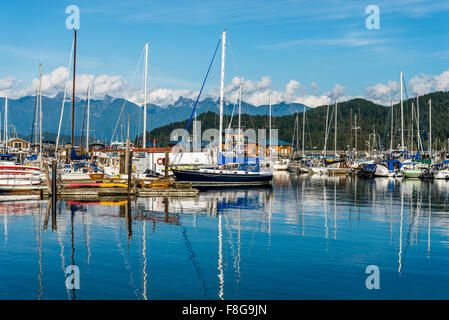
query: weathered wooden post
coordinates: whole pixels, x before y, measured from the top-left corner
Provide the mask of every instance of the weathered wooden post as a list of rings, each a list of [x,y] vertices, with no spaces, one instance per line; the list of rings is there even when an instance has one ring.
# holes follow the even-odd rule
[[[127,136],[126,143],[125,162],[125,174],[127,175],[128,179],[128,194],[129,194],[131,186],[131,181],[132,167],[132,163],[130,166],[131,161],[130,156],[130,146],[129,133],[129,129],[130,115],[128,115],[128,119]],[[131,171],[130,169],[131,167]]]
[[[165,162],[164,160],[165,168],[165,178],[169,179],[168,178],[168,177],[169,161],[169,154],[167,151],[165,154]]]
[[[48,166],[47,162],[44,161],[43,164],[46,180],[46,184],[49,196],[50,195],[52,194],[51,185],[51,181],[50,179]]]
[[[57,186],[56,182],[57,178],[57,164],[56,160],[53,160],[52,163],[52,178],[51,182],[52,198],[52,218],[54,222],[56,218],[56,210],[57,190]]]
[[[169,201],[168,197],[164,197],[163,202],[164,202],[164,206],[165,220],[167,223],[169,220]]]
[[[133,174],[132,165],[132,152],[129,152],[128,165],[127,169],[128,173],[128,196],[131,192],[132,180],[132,172]]]

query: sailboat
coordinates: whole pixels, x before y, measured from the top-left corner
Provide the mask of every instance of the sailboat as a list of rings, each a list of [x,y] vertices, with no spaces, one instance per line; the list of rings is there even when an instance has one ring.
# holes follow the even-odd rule
[[[2,191],[19,190],[17,189],[25,190],[37,189],[41,181],[40,176],[40,167],[18,165],[15,160],[16,156],[11,154],[0,154],[0,192]],[[8,98],[5,96],[4,127],[4,143],[7,152],[8,149],[8,124],[7,120],[8,110]]]
[[[409,152],[406,149],[404,143],[404,127],[403,104],[403,73],[401,70],[400,75],[400,89],[401,127],[401,150],[397,151],[390,151],[390,158],[381,162],[377,164],[374,175],[377,177],[384,177],[396,178],[404,176],[401,170],[403,165],[399,157],[408,155]]]
[[[328,175],[332,176],[339,175],[347,175],[349,171],[348,167],[343,166],[344,160],[340,158],[341,159],[337,160],[338,155],[337,150],[337,129],[338,109],[338,105],[336,100],[335,103],[335,126],[334,131],[335,129],[334,136],[334,148],[335,156],[334,160],[325,159],[327,160],[325,160],[328,165],[328,169],[327,171]]]
[[[221,76],[220,93],[220,119],[218,145],[218,155],[219,159],[218,163],[222,166],[217,168],[181,169],[172,167],[171,169],[177,180],[189,182],[196,186],[230,186],[253,185],[264,185],[271,184],[273,176],[271,170],[263,169],[259,166],[257,160],[255,164],[244,163],[235,168],[224,168],[223,161],[223,147],[222,143],[223,131],[223,115],[225,58],[226,38],[226,31],[222,31],[222,46]]]

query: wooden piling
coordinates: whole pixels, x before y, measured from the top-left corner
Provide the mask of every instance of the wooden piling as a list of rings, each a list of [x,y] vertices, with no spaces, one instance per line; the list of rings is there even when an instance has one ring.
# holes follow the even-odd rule
[[[46,183],[49,195],[50,194],[52,194],[51,183],[50,179],[48,166],[47,162],[44,161],[43,163],[45,174],[46,179]]]
[[[165,162],[164,160],[165,166],[165,178],[168,178],[169,161],[169,154],[167,151],[165,154]]]
[[[51,191],[52,191],[52,217],[53,221],[55,221],[56,215],[56,210],[57,190],[57,182],[56,184],[57,178],[57,164],[56,160],[53,160],[52,163]]]
[[[129,152],[128,165],[128,177],[128,194],[132,193],[131,192],[132,180],[132,172],[133,174],[132,165],[132,152]]]

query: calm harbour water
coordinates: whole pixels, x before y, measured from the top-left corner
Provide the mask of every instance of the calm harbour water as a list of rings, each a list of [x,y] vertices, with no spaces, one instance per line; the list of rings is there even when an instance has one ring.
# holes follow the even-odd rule
[[[84,203],[65,201],[58,201],[56,222],[52,220],[47,201],[37,201],[0,203],[0,299],[449,299],[449,182],[424,183],[417,180],[399,180],[379,179],[368,181],[355,178],[335,178],[276,174],[272,188],[211,190],[201,192],[198,198],[175,199],[147,198],[121,202]],[[65,267],[76,264],[80,271],[80,290],[67,290],[65,286]],[[380,270],[380,290],[368,290],[365,286],[367,265],[377,265]]]

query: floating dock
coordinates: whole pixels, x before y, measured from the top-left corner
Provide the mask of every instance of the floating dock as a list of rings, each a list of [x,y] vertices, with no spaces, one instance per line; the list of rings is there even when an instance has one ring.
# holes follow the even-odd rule
[[[89,200],[110,199],[116,201],[123,198],[134,197],[196,197],[199,193],[198,189],[192,188],[191,183],[182,183],[168,179],[158,179],[132,180],[132,187],[128,189],[127,181],[120,179],[105,179],[99,180],[88,179],[84,180],[68,180],[58,181],[57,186],[57,198],[65,200],[79,200],[84,201]],[[9,201],[20,201],[46,199],[51,196],[51,191],[47,188],[47,184],[44,183],[29,190],[14,190],[6,191],[0,194],[0,202]]]
[[[133,186],[128,190],[127,184],[122,180],[115,180],[109,179],[107,180],[76,180],[64,181],[58,185],[57,192],[58,197],[64,199],[69,198],[73,198],[85,200],[90,200],[98,198],[111,197],[125,197],[129,196],[144,197],[197,197],[199,190],[192,188],[191,184],[177,182],[170,180],[147,180],[149,181],[139,180],[133,181]],[[41,190],[43,197],[49,197],[49,192],[46,187]]]

